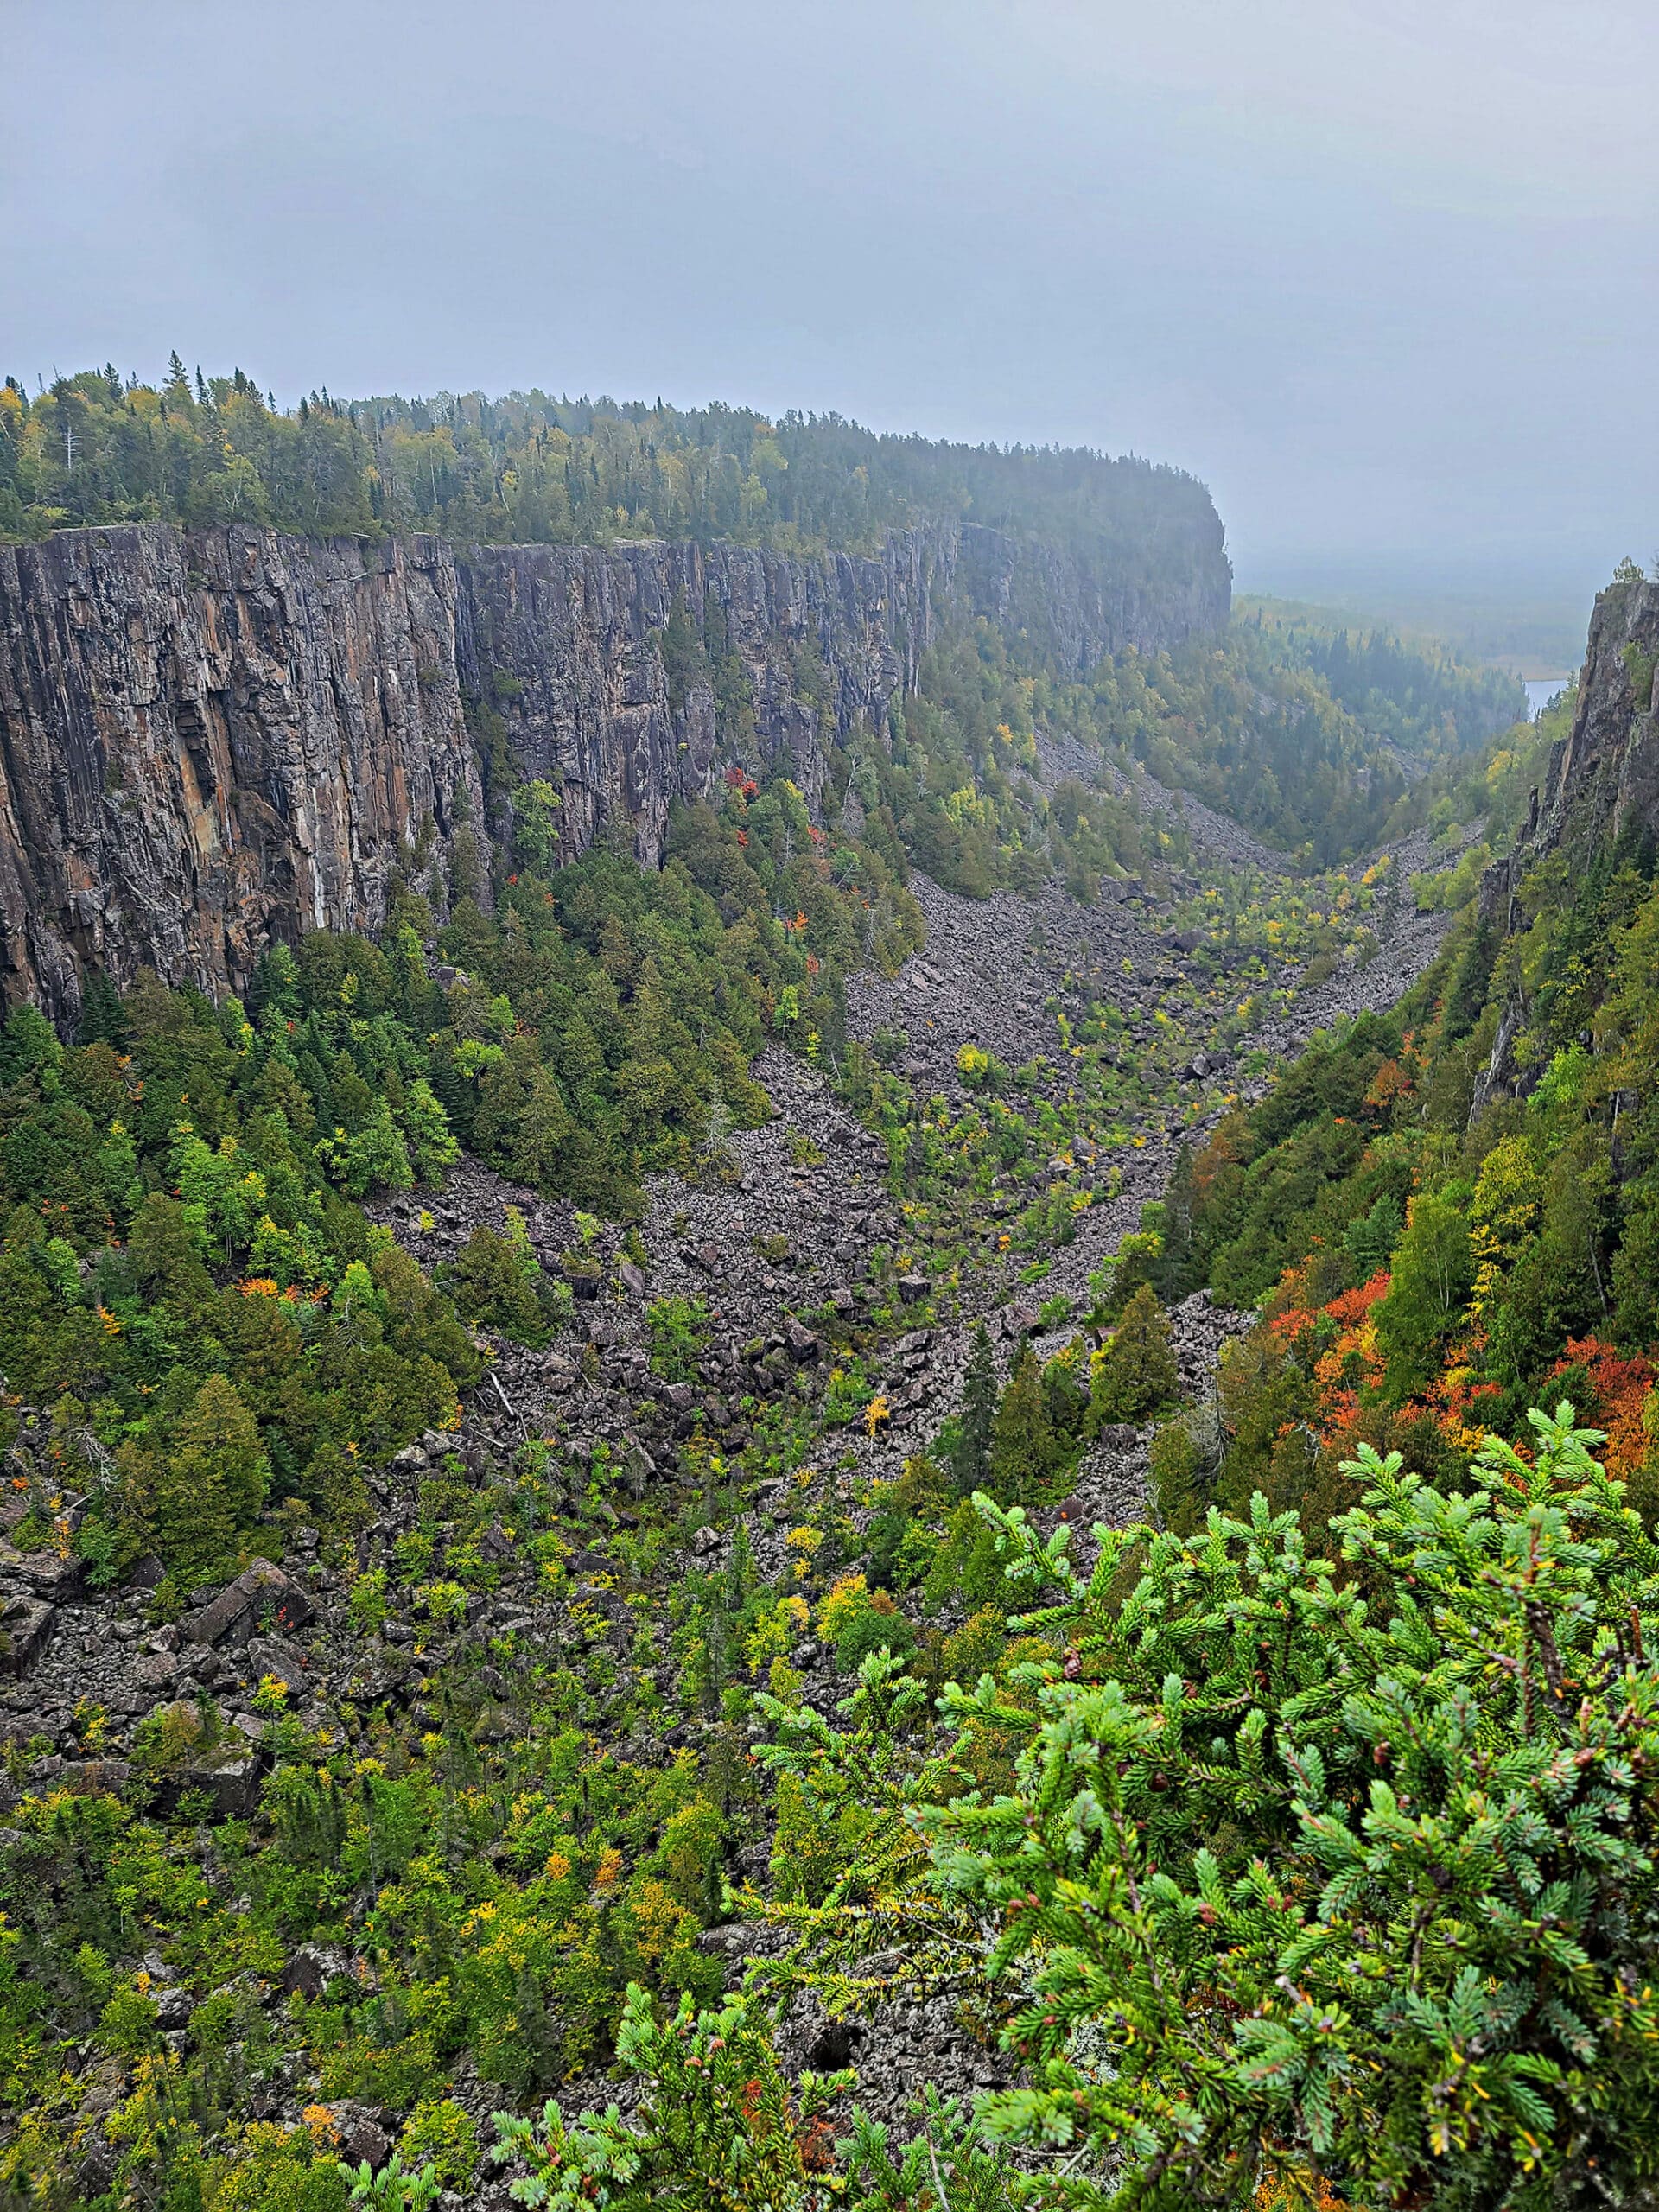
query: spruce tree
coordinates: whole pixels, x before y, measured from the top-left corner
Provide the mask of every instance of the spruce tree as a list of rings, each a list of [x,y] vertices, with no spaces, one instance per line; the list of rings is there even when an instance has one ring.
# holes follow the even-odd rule
[[[228,1563],[234,1552],[237,1529],[251,1522],[264,1503],[270,1471],[254,1416],[225,1375],[213,1375],[202,1382],[192,1404],[175,1424],[171,1448],[159,1462],[149,1506],[159,1554],[183,1579],[210,1574]]]
[[[959,1490],[967,1494],[984,1487],[990,1476],[992,1439],[997,1408],[997,1390],[994,1353],[988,1332],[982,1319],[976,1325],[964,1376],[963,1401],[951,1454],[952,1471]]]
[[[549,2087],[559,2075],[559,2036],[537,1977],[527,1962],[520,1965],[514,1987],[513,2007],[515,2032],[514,2043],[523,2056],[527,2086],[539,2090]]]
[[[1345,1467],[1360,1502],[1331,1524],[1345,1574],[1312,1552],[1296,1514],[1216,1516],[1192,1539],[1142,1529],[1108,1531],[1087,1581],[1020,1519],[980,1502],[1016,1569],[1028,1626],[1077,1657],[1043,1687],[1039,1719],[1001,1701],[995,1687],[947,1691],[944,1708],[971,1732],[994,1720],[1030,1731],[1009,1792],[966,1795],[919,1814],[945,1892],[997,1929],[989,1963],[1014,2012],[1008,2038],[1030,2084],[991,2095],[981,2109],[998,2136],[1070,2146],[1077,2178],[1056,2188],[1056,2204],[1100,2204],[1091,2157],[1148,2209],[1265,2202],[1259,2184],[1294,2172],[1306,2200],[1442,2211],[1649,2203],[1659,2177],[1659,1707],[1651,1654],[1659,1647],[1659,1551],[1563,1402],[1554,1417],[1532,1412],[1525,1455],[1489,1436],[1462,1496],[1446,1496],[1365,1445]],[[1112,2052],[1109,2066],[1076,2065],[1084,2037]]]
[[[1142,1283],[1128,1303],[1117,1327],[1095,1371],[1087,1428],[1092,1435],[1105,1423],[1135,1421],[1175,1400],[1179,1392],[1179,1376],[1173,1350],[1170,1324],[1149,1285]]]
[[[82,1046],[103,1042],[123,1050],[128,1042],[128,1031],[120,995],[108,976],[101,970],[94,970],[87,976],[83,990],[81,1014],[77,1033],[77,1043]]]
[[[509,1141],[509,1162],[514,1174],[528,1183],[543,1189],[556,1186],[563,1153],[575,1127],[553,1072],[545,1067],[536,1069],[531,1078],[528,1092]]]
[[[1028,1342],[1024,1342],[1017,1354],[993,1424],[989,1491],[1006,1503],[1033,1497],[1055,1462],[1055,1441],[1045,1401],[1040,1367]]]

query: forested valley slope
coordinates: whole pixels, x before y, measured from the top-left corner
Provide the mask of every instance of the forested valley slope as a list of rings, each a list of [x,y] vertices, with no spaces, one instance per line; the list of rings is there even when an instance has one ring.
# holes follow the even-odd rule
[[[1535,727],[1491,671],[1261,607],[1234,621],[1220,524],[1192,479],[1087,454],[972,453],[812,421],[518,397],[273,404],[181,371],[154,391],[101,372],[0,400],[0,1202],[3,2202],[215,2212],[411,2205],[1475,2207],[1650,2202],[1655,2179],[1659,1400],[1652,720],[1659,590],[1627,563],[1599,602],[1582,678]]]

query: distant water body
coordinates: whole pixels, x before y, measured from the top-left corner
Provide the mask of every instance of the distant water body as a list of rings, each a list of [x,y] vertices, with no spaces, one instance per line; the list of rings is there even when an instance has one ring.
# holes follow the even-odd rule
[[[1569,677],[1563,676],[1536,679],[1524,679],[1529,716],[1535,720],[1547,706],[1549,701],[1572,680]]]

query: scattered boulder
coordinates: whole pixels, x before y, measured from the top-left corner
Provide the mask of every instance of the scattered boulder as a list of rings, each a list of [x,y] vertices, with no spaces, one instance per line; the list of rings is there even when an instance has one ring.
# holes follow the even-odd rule
[[[54,1549],[22,1552],[0,1541],[0,1575],[10,1580],[22,1582],[38,1595],[57,1604],[68,1601],[79,1592],[82,1579],[83,1563],[76,1554],[62,1555]]]
[[[185,1795],[201,1791],[211,1799],[216,1815],[222,1819],[245,1819],[252,1814],[257,1803],[261,1761],[251,1754],[211,1765],[191,1765],[172,1778],[173,1787],[162,1794],[170,1800],[162,1809],[172,1811]]]
[[[57,1608],[40,1597],[0,1593],[0,1674],[20,1677],[39,1659],[48,1645],[57,1618]]]
[[[365,2164],[377,2170],[385,2164],[391,2152],[392,2139],[381,2122],[371,2113],[355,2111],[340,2103],[334,2107],[336,2121],[340,2129],[340,2152],[345,2160],[353,2166]]]
[[[104,1792],[118,1795],[125,1786],[130,1776],[130,1762],[123,1758],[78,1760],[67,1758],[60,1761],[55,1779],[57,1787],[75,1795],[91,1795]]]
[[[791,1315],[785,1321],[785,1334],[787,1347],[797,1361],[805,1362],[817,1359],[822,1352],[822,1340]]]
[[[291,1694],[299,1692],[305,1683],[306,1662],[302,1654],[291,1644],[276,1637],[254,1637],[247,1645],[247,1660],[250,1675],[263,1679],[270,1676],[283,1682]]]
[[[279,1986],[285,1994],[299,1994],[309,2003],[318,2001],[324,1994],[328,1976],[325,1962],[313,1946],[306,1945],[299,1948],[287,1961],[279,1978]]]
[[[313,1615],[310,1602],[298,1585],[274,1563],[264,1560],[257,1560],[184,1624],[183,1634],[189,1642],[211,1646],[262,1618],[268,1605],[281,1625],[291,1628],[303,1625]]]

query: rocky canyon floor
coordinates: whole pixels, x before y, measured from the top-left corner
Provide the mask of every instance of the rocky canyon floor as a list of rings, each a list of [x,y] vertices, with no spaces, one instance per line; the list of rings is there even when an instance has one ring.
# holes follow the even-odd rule
[[[512,1635],[529,1662],[562,1663],[573,1643],[607,1659],[595,1729],[614,1713],[618,1752],[649,1762],[698,1739],[702,1720],[652,1721],[665,1679],[637,1659],[637,1618],[613,1573],[643,1519],[675,1522],[655,1572],[671,1578],[728,1560],[738,1526],[763,1576],[785,1573],[791,1527],[829,1490],[861,1525],[871,1481],[894,1477],[958,1402],[974,1326],[988,1323],[1004,1371],[1022,1338],[1052,1353],[1073,1333],[1089,1281],[1167,1183],[1181,1141],[1204,1131],[1325,1025],[1395,1002],[1435,957],[1449,923],[1400,895],[1372,903],[1367,929],[1319,974],[1268,957],[1249,985],[1255,1017],[1240,1032],[1228,949],[1183,923],[1200,880],[1077,905],[1060,887],[974,901],[914,878],[928,939],[893,977],[866,970],[849,990],[848,1036],[879,1051],[926,1122],[953,1128],[981,1103],[963,1061],[965,1046],[1023,1076],[1031,1124],[1071,1094],[1072,1035],[1110,1007],[1127,1049],[1160,1057],[1159,1079],[1071,1117],[1068,1141],[1017,1188],[968,1191],[923,1205],[906,1198],[889,1146],[838,1096],[834,1068],[775,1046],[756,1065],[773,1111],[762,1127],[727,1131],[697,1175],[656,1177],[634,1241],[466,1160],[444,1184],[369,1209],[427,1268],[452,1262],[480,1225],[502,1230],[517,1208],[538,1261],[575,1291],[569,1325],[541,1352],[488,1338],[489,1370],[466,1402],[459,1433],[429,1433],[376,1482],[355,1564],[382,1555],[415,1527],[420,1484],[447,1461],[480,1484],[545,1440],[588,1533],[556,1599],[498,1518],[480,1538],[500,1577],[464,1624],[474,1640]],[[392,1617],[366,1639],[347,1613],[352,1562],[326,1558],[313,1531],[293,1529],[280,1565],[258,1561],[226,1588],[190,1593],[182,1620],[152,1628],[144,1589],[89,1592],[76,1558],[0,1545],[0,1600],[8,1638],[0,1726],[16,1750],[9,1790],[119,1785],[129,1773],[134,1729],[169,1704],[211,1698],[226,1723],[219,1750],[172,1783],[237,1820],[252,1813],[262,1771],[260,1685],[277,1677],[305,1726],[346,1736],[376,1706],[427,1726],[448,1634]],[[1001,2079],[1003,2061],[963,2034],[949,2008],[894,1996],[837,2043],[808,2006],[790,2019],[783,2047],[798,2063],[853,2059],[866,2107],[891,2116],[922,2077],[950,2091]],[[1147,1429],[1109,1428],[1086,1455],[1066,1503],[1032,1516],[1046,1527],[1064,1511],[1086,1557],[1089,1528],[1146,1516]],[[1173,1316],[1183,1391],[1202,1399],[1224,1339],[1244,1322],[1198,1293]],[[469,1723],[481,1743],[511,1738],[523,1717],[512,1673],[490,1662],[474,1675]],[[302,1946],[257,2000],[268,2005],[360,1965],[340,1947]],[[652,1311],[669,1300],[698,1314],[703,1340],[672,1378],[653,1357]],[[1065,1198],[1071,1233],[1043,1249],[1015,1246],[1008,1228],[1042,1190]],[[1201,861],[1261,868],[1263,851],[1230,824],[1186,816]],[[829,1713],[849,1688],[829,1653],[804,1637],[794,1653],[807,1701]],[[777,1933],[743,1916],[704,1936],[734,1980]],[[346,2154],[379,2159],[390,2144],[378,2114],[334,2102]],[[296,2075],[263,2091],[260,2115],[296,2123],[316,2085]],[[764,1897],[769,1844],[763,1834],[737,1849],[729,1873]],[[502,2097],[461,2071],[452,2093],[482,2119]],[[33,1473],[45,1442],[44,1415],[26,1418],[17,1465]],[[1396,886],[1428,858],[1421,837],[1390,855]],[[107,1718],[93,1747],[76,1719],[92,1705]],[[190,2005],[181,1992],[165,2029],[187,2036]],[[1209,1039],[1222,986],[1230,1041]],[[611,2093],[590,2080],[571,2085],[572,2101]]]

